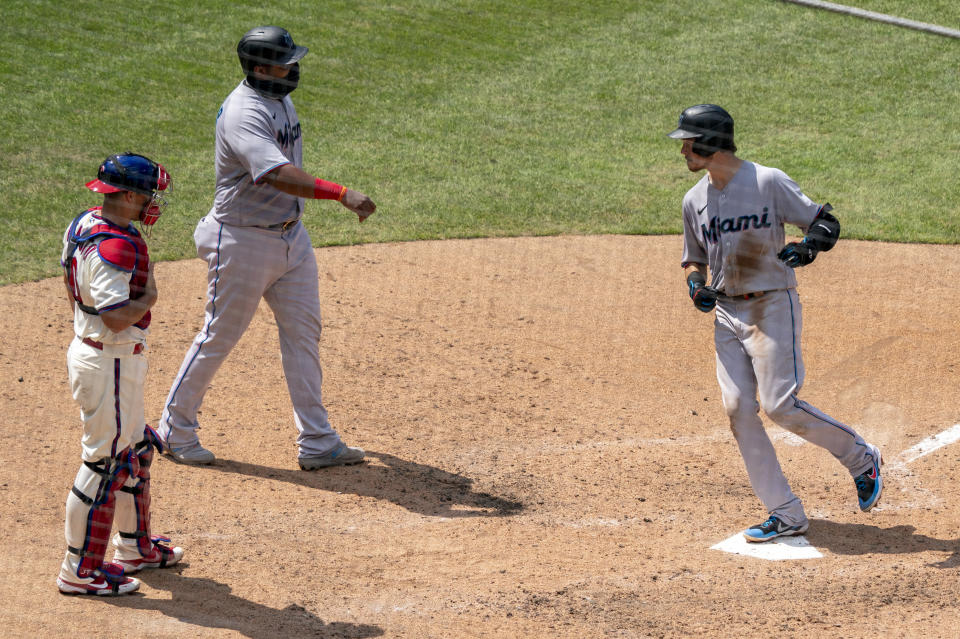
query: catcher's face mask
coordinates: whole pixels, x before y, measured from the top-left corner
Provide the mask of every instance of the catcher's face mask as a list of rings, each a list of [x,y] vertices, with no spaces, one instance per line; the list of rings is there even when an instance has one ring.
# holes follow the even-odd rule
[[[161,192],[167,191],[171,184],[171,178],[162,165],[157,164],[158,171],[157,186],[152,192],[151,197],[140,212],[139,219],[144,234],[149,237],[152,231],[152,227],[157,221],[161,215],[167,204],[166,200]]]

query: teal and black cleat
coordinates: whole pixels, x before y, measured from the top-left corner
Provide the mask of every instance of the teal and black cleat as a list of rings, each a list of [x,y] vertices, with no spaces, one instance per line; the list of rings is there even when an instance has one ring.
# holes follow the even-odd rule
[[[802,535],[807,531],[809,526],[808,522],[799,525],[791,526],[785,523],[776,516],[771,515],[766,521],[761,524],[751,527],[742,533],[748,542],[765,542],[783,536],[787,536]]]
[[[860,511],[867,512],[873,508],[878,502],[882,493],[883,483],[880,471],[882,464],[882,456],[877,446],[869,445],[870,451],[868,454],[872,459],[872,463],[869,469],[854,479],[858,496]]]

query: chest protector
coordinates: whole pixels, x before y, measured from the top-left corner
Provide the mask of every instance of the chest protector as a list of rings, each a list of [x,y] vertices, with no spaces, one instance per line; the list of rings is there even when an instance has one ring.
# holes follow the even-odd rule
[[[147,246],[137,230],[131,226],[123,228],[97,216],[102,207],[94,207],[83,212],[72,221],[67,234],[67,244],[65,257],[62,263],[72,295],[78,306],[83,312],[93,315],[99,315],[97,308],[84,303],[76,279],[77,261],[76,252],[96,251],[102,261],[115,268],[130,274],[129,285],[131,301],[137,299],[145,292],[149,266],[149,259]],[[133,326],[145,330],[150,325],[150,311]]]

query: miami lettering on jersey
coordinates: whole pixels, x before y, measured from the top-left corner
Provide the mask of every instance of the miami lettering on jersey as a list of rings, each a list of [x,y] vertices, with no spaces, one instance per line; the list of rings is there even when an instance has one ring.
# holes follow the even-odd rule
[[[768,208],[764,207],[761,215],[752,214],[720,220],[716,215],[709,220],[709,226],[701,223],[701,232],[705,244],[716,244],[721,234],[738,232],[747,230],[751,228],[756,229],[772,227],[768,219]]]
[[[294,127],[290,127],[289,123],[285,124],[282,130],[277,131],[276,135],[276,139],[281,148],[287,149],[301,137],[301,126],[298,121]]]

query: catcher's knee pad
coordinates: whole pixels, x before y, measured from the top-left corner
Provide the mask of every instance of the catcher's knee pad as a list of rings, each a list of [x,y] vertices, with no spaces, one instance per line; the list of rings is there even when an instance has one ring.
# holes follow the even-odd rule
[[[83,462],[67,500],[65,534],[69,553],[77,556],[76,574],[80,577],[89,577],[102,565],[114,518],[116,494],[130,474],[129,448],[115,459],[102,459],[97,462]]]
[[[137,460],[137,468],[136,473],[128,477],[117,496],[117,526],[121,541],[128,543],[135,542],[141,555],[149,555],[153,545],[150,533],[150,471],[157,439],[151,438],[152,430],[148,425],[144,440],[134,447],[133,452]]]

